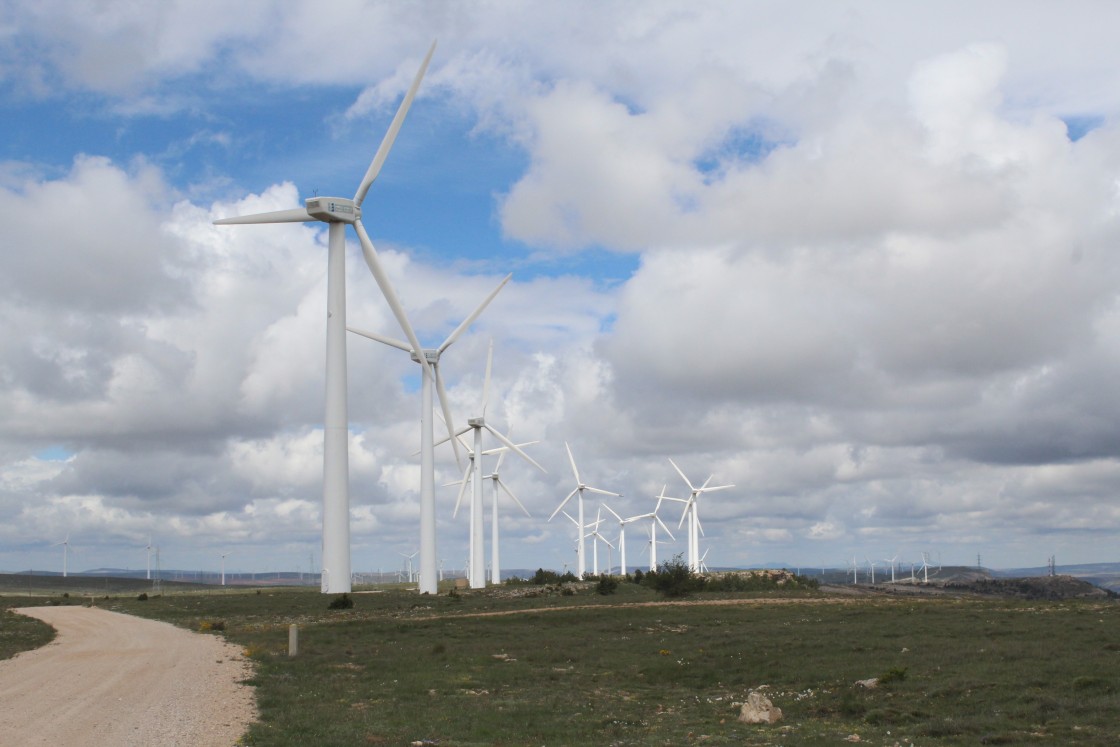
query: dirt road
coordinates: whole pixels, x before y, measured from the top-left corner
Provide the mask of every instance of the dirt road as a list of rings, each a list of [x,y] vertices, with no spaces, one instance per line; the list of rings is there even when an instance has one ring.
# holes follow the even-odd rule
[[[46,621],[59,632],[54,642],[0,663],[0,746],[75,745],[230,747],[243,735],[256,713],[252,688],[238,683],[252,673],[239,649],[218,636],[194,633],[163,623],[87,607],[63,606],[24,608],[13,611]]]

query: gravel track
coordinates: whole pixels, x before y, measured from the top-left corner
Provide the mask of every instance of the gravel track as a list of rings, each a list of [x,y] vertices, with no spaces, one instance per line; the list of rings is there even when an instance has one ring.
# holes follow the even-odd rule
[[[0,662],[0,745],[31,747],[39,745],[76,745],[228,747],[237,743],[256,716],[253,688],[239,683],[252,675],[251,667],[238,648],[219,636],[194,633],[168,624],[80,605],[15,609],[14,612],[46,621],[59,632],[50,644]]]

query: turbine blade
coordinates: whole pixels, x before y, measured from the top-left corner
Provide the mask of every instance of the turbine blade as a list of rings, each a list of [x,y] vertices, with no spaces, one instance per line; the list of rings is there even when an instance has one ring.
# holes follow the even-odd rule
[[[418,358],[425,375],[435,378],[423,349],[392,286],[377,257],[376,251],[361,221],[356,219],[354,226],[359,238],[365,260],[386,300],[412,347],[412,351]]]
[[[622,494],[614,492],[604,490],[588,486],[584,486],[584,489],[588,491],[604,495],[607,495],[615,497],[621,497]]]
[[[309,215],[305,207],[291,209],[224,218],[213,221],[214,225],[270,224],[275,223],[308,222],[316,221],[317,219]]]
[[[509,497],[519,506],[526,516],[531,518],[531,514],[509,488],[505,484],[500,478],[495,481]]]
[[[621,516],[612,509],[605,503],[601,506],[617,519],[621,523],[624,521]]]
[[[499,453],[497,461],[494,468],[494,473],[497,474],[498,473],[503,462],[506,454],[508,450],[504,449]]]
[[[571,491],[566,497],[559,505],[549,517],[550,522],[562,509],[571,498],[578,492],[578,488]]]
[[[413,348],[408,343],[372,332],[349,326],[346,326],[347,331],[367,338],[402,350],[406,352],[412,352]]]
[[[457,515],[467,485],[469,480],[474,463],[472,459],[468,464],[464,472],[456,502],[453,514],[453,518],[457,517]]]
[[[488,350],[487,362],[485,372],[482,397],[482,406],[481,410],[483,419],[485,419],[486,411],[488,402],[489,390],[491,376],[493,352],[493,338],[491,338]]]
[[[675,541],[675,537],[674,537],[669,529],[661,519],[660,517],[655,515],[654,518],[657,522],[662,528],[669,536],[669,537]]]
[[[384,163],[407,114],[436,47],[434,40],[431,46],[397,111],[372,161],[355,194],[354,200],[356,207],[361,205]]]
[[[471,426],[466,426],[455,432],[454,436],[457,438],[471,430]],[[433,446],[438,446],[452,439],[451,436],[449,436],[433,442]],[[418,455],[419,451],[413,452],[412,456]],[[461,439],[458,440],[462,443]]]
[[[735,484],[729,484],[727,485],[718,486],[712,487],[702,488],[698,491],[704,493],[717,491],[735,487]]]
[[[483,427],[502,443],[538,469],[543,473],[547,475],[547,471],[537,462],[526,454],[523,450],[494,428],[487,424],[484,424]]]
[[[563,512],[566,517],[574,524],[578,527],[580,527],[579,522],[574,518],[566,512]]]
[[[447,394],[438,367],[434,367],[436,388],[443,415],[448,431],[449,437],[452,443],[453,449],[457,464],[462,466],[462,462],[457,435],[453,426],[452,416],[449,407]]]
[[[686,483],[689,486],[690,490],[695,490],[694,486],[691,483],[680,468],[676,464],[670,457],[669,459],[670,463]]]
[[[581,484],[582,482],[580,478],[572,452],[567,442],[565,442],[565,445],[569,459],[577,484]]]
[[[512,274],[508,274],[481,304],[476,308],[474,312],[465,319],[438,348],[439,352],[441,353],[457,340],[460,335],[472,324],[498,293],[509,281],[512,277]]]
[[[691,498],[683,502],[687,503],[686,504],[681,519],[678,525],[679,530],[683,525],[684,520],[688,516],[689,508],[692,503]]]

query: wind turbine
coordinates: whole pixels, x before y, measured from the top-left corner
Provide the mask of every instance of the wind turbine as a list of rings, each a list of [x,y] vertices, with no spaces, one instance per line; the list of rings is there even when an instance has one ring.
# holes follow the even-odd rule
[[[689,498],[684,500],[686,504],[678,529],[687,519],[689,523],[688,552],[690,570],[694,573],[700,572],[699,540],[699,534],[702,530],[697,513],[697,505],[699,496],[704,493],[716,491],[734,487],[733,484],[709,487],[712,475],[700,486],[695,486],[670,457],[669,461],[677,472],[689,487],[691,492]]]
[[[891,583],[895,583],[896,579],[895,576],[896,562],[898,558],[897,552],[891,559],[885,559],[884,562],[890,563],[891,573]]]
[[[565,441],[565,445],[576,482],[576,487],[570,492],[549,517],[549,522],[558,514],[572,497],[578,495],[578,537],[577,554],[578,578],[582,579],[586,572],[586,565],[584,507],[584,495],[585,491],[621,498],[621,494],[592,487],[584,483],[581,478],[569,445]]]
[[[348,326],[349,331],[409,353],[413,361],[420,363],[423,368],[421,395],[421,520],[419,593],[439,593],[436,571],[436,530],[435,508],[433,382],[443,412],[443,416],[456,457],[459,462],[458,443],[439,366],[440,357],[477,318],[513,276],[508,274],[470,315],[436,348],[425,348],[421,346],[398,301],[386,294],[408,338],[407,342]],[[363,242],[363,250],[367,250],[367,260],[372,258],[372,246]],[[497,433],[482,421],[479,426]],[[375,260],[369,263],[371,270],[378,266]]]
[[[709,573],[709,570],[706,564],[706,558],[711,549],[711,545],[708,545],[699,560],[700,564],[700,568],[701,572],[705,573]]]
[[[401,553],[397,553],[406,559],[407,563],[408,583],[412,583],[414,580],[413,565],[413,558],[415,558],[419,551],[415,551],[411,554]]]
[[[857,560],[854,555],[851,562],[851,569],[853,576],[853,585],[858,584],[858,567]]]
[[[485,478],[491,480],[492,492],[491,558],[492,574],[491,582],[496,585],[501,583],[499,543],[499,514],[498,510],[499,496],[499,488],[507,494],[528,518],[532,516],[516,496],[501,479],[499,472],[506,451],[501,451],[492,473]]]
[[[612,549],[615,547],[609,540],[598,531],[599,527],[603,520],[601,516],[601,509],[599,510],[595,523],[589,525],[591,531],[587,533],[586,537],[591,538],[593,542],[593,575],[599,577],[598,556],[598,542],[602,542]]]
[[[149,535],[148,543],[145,549],[147,550],[147,580],[151,580],[151,559],[153,548],[151,542],[151,535]]]
[[[875,570],[876,564],[868,558],[864,558],[867,560],[870,570],[870,581],[871,585],[875,585]]]
[[[326,381],[324,441],[322,593],[342,593],[351,591],[348,471],[348,421],[347,408],[345,266],[345,226],[354,225],[367,263],[388,303],[416,350],[421,349],[383,270],[361,220],[361,206],[389,153],[435,50],[433,42],[352,199],[337,197],[314,197],[306,200],[304,207],[267,213],[235,217],[214,221],[218,225],[306,222],[324,221],[328,226]],[[426,374],[431,374],[426,358],[420,357]],[[434,548],[434,500],[433,496],[432,525]]]
[[[470,521],[470,546],[472,554],[472,569],[478,569],[471,574],[470,582],[471,588],[485,588],[483,528],[483,491],[482,456],[496,451],[482,451],[482,435],[485,430],[503,445],[499,460],[499,466],[506,450],[511,450],[546,474],[545,469],[528,455],[516,444],[489,424],[486,419],[493,354],[493,341],[491,340],[488,351],[482,394],[481,415],[467,420],[467,426],[451,434],[452,440],[471,431],[473,435],[472,446],[469,450],[469,458],[456,506],[456,513],[469,477],[472,489]],[[496,466],[494,473],[488,477],[493,478],[492,565],[491,577],[494,583],[499,583],[500,570],[498,566],[497,517],[497,493],[499,484],[529,516],[527,511],[499,479]]]
[[[657,497],[658,501],[653,512],[648,516],[651,518],[650,529],[650,539],[648,543],[650,547],[650,562],[649,571],[656,571],[657,564],[656,560],[657,554],[657,524],[662,527],[671,539],[675,541],[675,537],[671,533],[668,528],[660,518],[657,513],[660,509],[661,503],[665,500],[684,502],[683,499],[672,498],[665,495],[665,490],[667,486],[663,485],[661,492]]]
[[[923,583],[928,583],[928,579],[929,557],[927,552],[922,552],[922,561],[921,570],[923,574]]]
[[[63,566],[62,577],[66,578],[68,575],[68,553],[70,549],[69,542],[69,534],[68,532],[64,540],[57,543],[52,544],[51,547],[63,546]]]
[[[224,586],[226,585],[225,574],[225,560],[228,555],[232,554],[232,551],[228,551],[221,554],[221,585]]]

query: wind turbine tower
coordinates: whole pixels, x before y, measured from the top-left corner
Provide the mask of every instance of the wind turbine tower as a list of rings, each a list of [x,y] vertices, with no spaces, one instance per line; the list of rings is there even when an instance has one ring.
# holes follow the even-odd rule
[[[218,225],[306,222],[326,222],[328,229],[326,380],[324,443],[322,585],[322,593],[342,593],[351,591],[351,571],[349,515],[347,382],[346,364],[345,225],[353,225],[363,248],[363,253],[379,286],[406,332],[411,332],[394,292],[381,268],[372,245],[361,221],[361,205],[389,153],[435,50],[433,43],[400,106],[353,198],[331,197],[314,197],[306,200],[304,207],[267,213],[235,217],[214,221]],[[422,350],[414,335],[409,335],[415,350]],[[426,360],[422,360],[426,375],[430,374]]]

